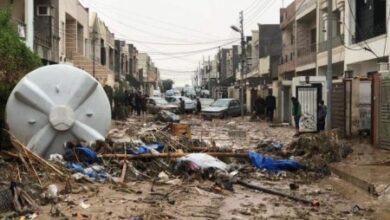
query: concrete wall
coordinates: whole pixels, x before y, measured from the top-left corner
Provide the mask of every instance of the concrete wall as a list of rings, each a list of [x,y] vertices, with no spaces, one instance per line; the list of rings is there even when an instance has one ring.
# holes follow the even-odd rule
[[[83,28],[83,35],[84,39],[89,39],[89,10],[83,6],[81,4],[78,0],[59,0],[59,19],[60,35],[60,39],[59,43],[60,45],[59,52],[60,56],[65,55],[66,53],[66,39],[70,36],[69,34],[76,34],[76,40],[77,38],[77,31],[73,30],[73,32],[71,33],[65,30],[67,21],[66,20],[66,16],[67,14],[76,20],[77,22],[76,24],[72,24],[72,26],[77,26],[78,22]],[[85,51],[85,46],[83,42],[82,51]]]
[[[11,4],[9,0],[0,0],[0,8],[4,9],[6,8],[10,9],[11,14],[14,21],[20,23],[25,23],[25,7],[24,0],[14,0],[12,4]]]

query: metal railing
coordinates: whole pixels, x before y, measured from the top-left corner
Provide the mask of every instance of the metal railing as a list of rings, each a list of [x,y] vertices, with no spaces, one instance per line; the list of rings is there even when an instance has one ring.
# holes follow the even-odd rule
[[[337,36],[332,38],[332,48],[334,48],[344,44],[344,35],[339,35]],[[327,41],[323,41],[318,44],[318,52],[322,52],[327,50]]]

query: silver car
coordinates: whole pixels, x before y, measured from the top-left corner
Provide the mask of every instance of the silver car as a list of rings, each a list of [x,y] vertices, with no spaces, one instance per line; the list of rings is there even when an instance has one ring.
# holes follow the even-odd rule
[[[177,112],[178,108],[177,105],[173,105],[168,103],[165,99],[158,97],[152,97],[148,99],[146,104],[148,112],[152,114],[155,114],[161,111],[161,110],[165,110],[175,112]]]
[[[217,100],[212,104],[208,107],[203,109],[201,113],[201,114],[205,119],[218,118],[225,118],[231,116],[240,116],[241,114],[241,106],[239,100],[226,98],[227,99],[219,99]],[[244,111],[245,113],[245,108]]]
[[[187,97],[181,96],[170,96],[172,97],[168,97],[164,98],[166,99],[168,103],[178,106],[179,109],[180,107],[180,98],[184,100],[185,104],[185,110],[187,113],[191,113],[195,111],[196,107],[196,102],[192,100]]]

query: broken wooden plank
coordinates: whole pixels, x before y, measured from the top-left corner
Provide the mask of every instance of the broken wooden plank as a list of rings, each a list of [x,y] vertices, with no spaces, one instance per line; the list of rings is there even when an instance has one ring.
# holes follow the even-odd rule
[[[99,157],[105,158],[109,158],[126,159],[130,160],[141,159],[165,158],[176,158],[185,156],[192,153],[162,153],[158,154],[146,154],[138,155],[118,154],[104,154]],[[205,153],[207,154],[214,157],[225,158],[229,157],[236,158],[248,158],[248,153],[243,153],[223,152],[209,152]]]

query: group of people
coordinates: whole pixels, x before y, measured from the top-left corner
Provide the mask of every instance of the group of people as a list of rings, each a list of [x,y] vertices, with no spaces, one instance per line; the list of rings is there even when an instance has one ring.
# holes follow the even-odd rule
[[[272,95],[272,91],[269,91],[268,95],[265,99],[258,95],[254,103],[254,107],[257,117],[263,118],[265,117],[268,121],[272,123],[274,118],[274,112],[276,109],[276,98]],[[320,132],[325,130],[326,119],[327,113],[327,108],[324,104],[324,100],[320,100],[318,104],[317,111],[317,131]],[[302,116],[302,112],[301,105],[296,97],[291,97],[292,105],[292,114],[297,132],[299,134],[300,123],[299,123]]]
[[[317,112],[317,131],[320,132],[325,130],[326,119],[327,113],[327,108],[324,104],[324,101],[322,100],[318,103]],[[296,97],[292,97],[291,99],[292,103],[292,115],[294,119],[295,126],[297,131],[297,134],[299,134],[300,125],[300,121],[302,114],[301,104],[300,104],[298,99]]]
[[[272,95],[272,93],[273,92],[269,91],[268,95],[265,99],[260,96],[257,96],[254,103],[254,107],[256,114],[257,117],[264,118],[264,116],[271,122],[273,122],[274,116],[274,112],[276,108],[276,97]]]
[[[132,116],[135,112],[137,115],[138,116],[145,115],[147,111],[147,103],[148,95],[144,95],[139,91],[134,93],[129,93],[128,96],[127,100],[130,107],[130,113]]]

